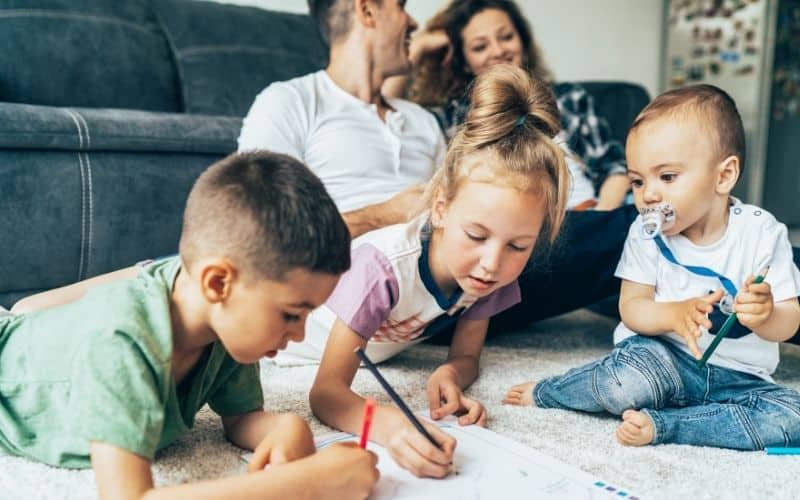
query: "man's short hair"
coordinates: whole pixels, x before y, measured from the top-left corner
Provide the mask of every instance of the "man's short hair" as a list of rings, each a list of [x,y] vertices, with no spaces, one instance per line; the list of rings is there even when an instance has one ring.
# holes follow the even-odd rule
[[[668,91],[658,96],[642,110],[631,127],[631,132],[647,123],[664,117],[681,118],[691,117],[695,119],[714,136],[720,161],[734,154],[739,159],[740,173],[744,167],[746,148],[743,124],[734,100],[724,91],[716,86],[705,84],[698,84]]]
[[[305,165],[289,156],[263,151],[250,153],[233,154],[209,167],[196,181],[187,200],[180,243],[180,253],[185,265],[191,270],[193,263],[204,257],[225,257],[231,259],[247,280],[258,279],[282,280],[286,273],[296,268],[339,275],[350,267],[350,237],[348,228],[322,183]]]
[[[348,33],[352,29],[353,15],[353,0],[308,0],[309,11],[310,15],[316,22],[321,35],[326,44],[329,46]]]

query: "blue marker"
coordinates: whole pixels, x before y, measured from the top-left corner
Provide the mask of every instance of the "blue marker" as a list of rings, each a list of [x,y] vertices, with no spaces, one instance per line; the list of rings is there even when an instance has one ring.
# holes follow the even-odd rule
[[[767,455],[800,455],[800,448],[796,447],[766,447],[765,450]]]

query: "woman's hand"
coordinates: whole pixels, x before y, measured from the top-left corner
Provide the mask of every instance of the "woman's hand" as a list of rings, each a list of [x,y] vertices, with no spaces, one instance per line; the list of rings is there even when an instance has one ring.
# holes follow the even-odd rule
[[[436,30],[429,32],[420,32],[412,37],[409,52],[409,59],[413,67],[416,66],[424,56],[441,50],[446,49],[445,55],[442,61],[442,66],[446,66],[450,64],[453,56],[453,48],[449,38],[444,30]]]

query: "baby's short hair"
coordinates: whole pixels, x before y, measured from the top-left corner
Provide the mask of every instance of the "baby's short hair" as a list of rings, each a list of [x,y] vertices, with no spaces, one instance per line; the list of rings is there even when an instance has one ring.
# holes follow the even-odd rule
[[[742,121],[734,100],[724,91],[716,86],[705,84],[698,84],[668,91],[658,96],[642,110],[631,127],[631,132],[645,124],[663,118],[694,118],[714,136],[720,160],[732,155],[738,156],[740,173],[744,167],[746,148],[744,131]]]
[[[281,280],[288,271],[298,268],[314,272],[340,274],[350,267],[350,237],[348,229],[336,207],[320,180],[302,163],[286,155],[263,151],[230,155],[209,167],[196,181],[187,199],[180,242],[180,253],[184,264],[190,269],[197,259],[210,256],[230,258],[246,279],[262,279]]]

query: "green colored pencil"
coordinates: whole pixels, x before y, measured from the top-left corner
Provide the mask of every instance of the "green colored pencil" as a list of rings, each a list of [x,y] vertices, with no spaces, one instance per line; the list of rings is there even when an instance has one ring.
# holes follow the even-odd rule
[[[708,360],[719,344],[729,332],[736,322],[736,313],[734,312],[728,317],[710,345],[706,350],[700,360],[696,361],[696,366],[700,368],[704,367]],[[769,268],[768,266],[754,279],[753,284],[757,284],[762,283]]]

